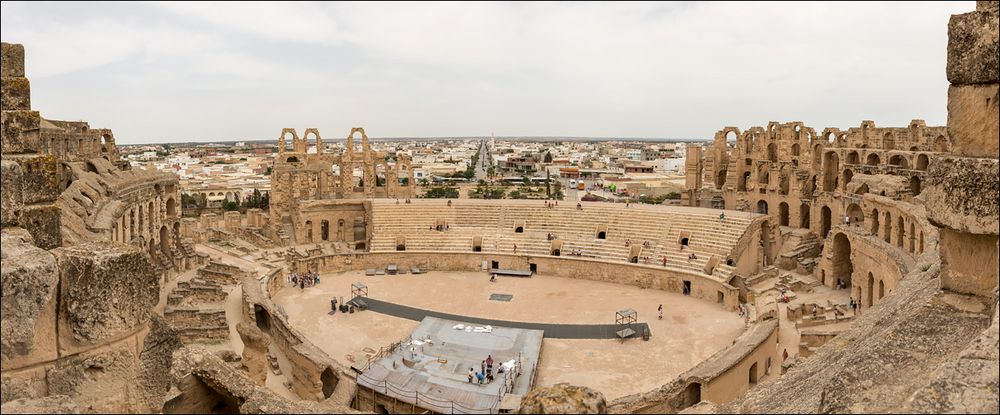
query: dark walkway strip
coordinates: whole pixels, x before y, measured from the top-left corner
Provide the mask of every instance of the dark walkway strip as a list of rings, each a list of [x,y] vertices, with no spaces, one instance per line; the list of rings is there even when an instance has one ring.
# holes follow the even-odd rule
[[[487,325],[522,329],[543,330],[545,338],[574,339],[618,339],[616,332],[619,328],[614,324],[595,324],[591,325],[532,323],[487,319],[457,315],[421,309],[370,298],[355,297],[355,300],[360,299],[366,303],[369,310],[380,313],[416,321],[420,321],[429,316],[481,326]],[[637,323],[632,326],[637,333],[630,337],[641,337],[644,330],[649,330],[647,323]]]

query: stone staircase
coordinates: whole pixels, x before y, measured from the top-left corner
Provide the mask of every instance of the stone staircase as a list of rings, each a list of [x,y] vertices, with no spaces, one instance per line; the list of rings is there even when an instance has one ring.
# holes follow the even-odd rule
[[[811,274],[819,261],[821,240],[813,233],[806,229],[791,229],[785,237],[785,241],[779,254],[777,261],[777,265],[781,270],[791,271],[793,270],[801,274]]]

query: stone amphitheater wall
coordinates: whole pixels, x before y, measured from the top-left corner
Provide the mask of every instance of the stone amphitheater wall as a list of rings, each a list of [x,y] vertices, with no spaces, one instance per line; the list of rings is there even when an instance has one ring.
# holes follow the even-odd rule
[[[542,256],[525,256],[509,254],[496,254],[423,251],[323,255],[293,260],[292,270],[299,272],[310,270],[321,272],[335,272],[381,268],[389,264],[424,270],[471,271],[483,270],[484,263],[490,268],[496,260],[498,268],[527,270],[534,263],[537,272],[552,276],[608,282],[678,293],[683,291],[684,281],[691,281],[691,296],[712,302],[721,303],[726,310],[735,310],[738,304],[738,289],[723,281],[703,275],[655,266],[624,263],[615,263],[597,260]]]

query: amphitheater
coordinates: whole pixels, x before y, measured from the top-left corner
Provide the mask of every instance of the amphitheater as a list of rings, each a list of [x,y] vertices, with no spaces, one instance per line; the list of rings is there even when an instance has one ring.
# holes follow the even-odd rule
[[[325,154],[319,130],[282,129],[277,144],[270,208],[182,217],[177,176],[133,168],[119,157],[112,132],[80,122],[45,119],[31,107],[22,45],[2,43],[2,413],[96,413],[117,412],[196,413],[698,413],[927,412],[998,413],[998,313],[1000,162],[998,152],[998,1],[979,1],[975,11],[950,17],[948,52],[948,125],[933,127],[918,119],[903,127],[882,127],[863,120],[859,127],[814,129],[798,122],[718,130],[712,143],[688,149],[683,206],[504,200],[420,199],[409,157],[372,151],[363,128],[351,128],[342,154]]]

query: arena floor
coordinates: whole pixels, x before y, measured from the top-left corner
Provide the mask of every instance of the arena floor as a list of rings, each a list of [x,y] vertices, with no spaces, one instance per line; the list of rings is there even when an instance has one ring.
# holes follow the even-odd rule
[[[616,311],[628,307],[637,310],[640,321],[649,323],[653,335],[649,342],[632,338],[623,344],[616,340],[582,340],[544,339],[535,385],[545,386],[563,382],[592,387],[611,399],[656,388],[730,344],[745,328],[737,313],[723,310],[719,305],[677,294],[609,283],[538,275],[528,278],[501,277],[497,283],[490,283],[488,274],[481,272],[431,272],[419,275],[367,276],[361,271],[321,275],[321,284],[303,290],[289,286],[280,290],[273,300],[285,309],[292,324],[332,357],[347,365],[364,361],[369,353],[409,335],[420,323],[368,311],[351,314],[328,315],[331,297],[351,299],[350,284],[359,281],[369,286],[369,297],[420,308],[475,317],[545,323],[603,324],[614,323]],[[513,294],[511,302],[489,301],[491,293]],[[664,320],[656,320],[656,309],[659,304],[665,305]]]

